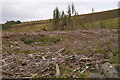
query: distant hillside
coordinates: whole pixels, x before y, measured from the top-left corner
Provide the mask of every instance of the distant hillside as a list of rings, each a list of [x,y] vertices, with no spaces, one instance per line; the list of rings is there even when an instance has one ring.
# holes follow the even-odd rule
[[[92,14],[93,13],[88,14],[78,15],[77,18],[78,16],[78,21],[83,23],[83,24],[86,28],[87,29],[93,29],[101,26],[104,27],[104,26],[108,28],[117,28],[118,26],[118,21],[119,15],[118,17],[118,12],[120,9],[116,9],[112,10],[99,12],[96,12]],[[36,21],[28,22],[24,22],[20,24],[12,25],[13,26],[9,29],[5,31],[12,31],[10,30],[15,31],[35,31],[46,30],[44,29],[48,30],[49,30],[49,29],[51,26],[51,21],[53,21],[49,19],[47,20]],[[79,24],[77,29],[81,29],[84,28],[80,25]],[[95,25],[94,27],[92,26],[93,22],[94,19],[94,25]]]
[[[97,12],[93,13],[92,15],[92,13],[90,14],[79,15],[80,18],[81,16],[82,20],[83,18],[85,22],[90,22],[92,19],[91,20],[92,16],[93,14],[93,16],[96,22],[97,21],[110,19],[119,17],[118,16],[118,13],[119,9],[113,9],[115,10],[104,11],[100,12]]]

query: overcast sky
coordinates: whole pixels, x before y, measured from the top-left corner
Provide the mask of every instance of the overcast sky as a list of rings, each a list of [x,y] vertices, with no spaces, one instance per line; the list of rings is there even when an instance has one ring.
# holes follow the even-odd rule
[[[118,1],[120,0],[98,0],[100,1],[96,0],[3,0],[1,1],[0,2],[0,16],[2,19],[1,18],[0,23],[3,23],[10,20],[19,20],[23,22],[28,21],[39,20],[43,20],[47,19],[52,18],[53,12],[53,11],[56,6],[59,7],[60,10],[64,10],[65,12],[67,10],[67,6],[73,2],[75,6],[76,10],[79,14],[91,13],[91,9],[94,8],[95,12],[109,10],[113,9],[117,9],[118,7]]]

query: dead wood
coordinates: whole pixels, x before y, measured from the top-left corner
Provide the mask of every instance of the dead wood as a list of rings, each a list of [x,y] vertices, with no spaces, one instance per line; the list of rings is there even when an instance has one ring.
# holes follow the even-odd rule
[[[63,51],[65,49],[63,48],[59,49],[56,53],[59,53]]]
[[[60,76],[60,69],[58,64],[56,63],[54,63],[56,67],[56,72],[55,76],[58,77]]]
[[[0,73],[1,71],[3,75],[4,74],[8,75],[13,76],[13,74],[9,72],[3,71],[5,70],[0,70]]]

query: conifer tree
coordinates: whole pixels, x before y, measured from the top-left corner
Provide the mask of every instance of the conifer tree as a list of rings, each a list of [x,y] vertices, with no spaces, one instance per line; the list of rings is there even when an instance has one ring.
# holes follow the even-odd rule
[[[60,13],[58,7],[56,7],[53,12],[53,27],[54,25],[53,30],[57,30],[59,27],[60,15]]]
[[[68,5],[68,9],[67,14],[68,12],[68,17],[71,17],[71,7],[72,6]]]
[[[71,7],[72,9],[72,14],[76,13],[75,12],[75,8],[73,2]]]
[[[77,22],[78,22],[77,17],[78,13],[76,11],[73,3],[70,5],[68,5],[67,12],[67,13],[66,15],[64,11],[60,12],[57,6],[56,8],[55,8],[53,12],[53,30],[63,30],[67,29],[71,30],[75,29]],[[72,18],[72,16],[73,16],[73,17]]]
[[[64,12],[65,11],[62,11],[61,18],[61,30],[64,30],[66,25],[66,16]]]

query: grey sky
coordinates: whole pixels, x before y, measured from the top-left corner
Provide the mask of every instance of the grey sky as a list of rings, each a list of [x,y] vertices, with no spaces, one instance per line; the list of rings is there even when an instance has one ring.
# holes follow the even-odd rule
[[[43,20],[47,19],[52,18],[52,14],[55,7],[58,6],[60,10],[62,10],[66,11],[67,9],[68,4],[74,3],[75,7],[79,14],[91,13],[91,8],[94,8],[95,10],[95,12],[109,10],[113,9],[117,9],[118,7],[118,0],[108,0],[110,1],[106,0],[107,1],[103,0],[99,0],[101,1],[94,0],[88,1],[89,0],[84,0],[84,3],[83,0],[79,1],[81,0],[65,0],[67,1],[59,0],[60,1],[56,0],[50,0],[52,1],[44,0],[45,1],[39,0],[5,0],[1,2],[2,6],[1,5],[2,13],[2,21],[0,23],[7,22],[5,21],[12,20],[19,20],[23,22],[27,21],[36,20]]]

